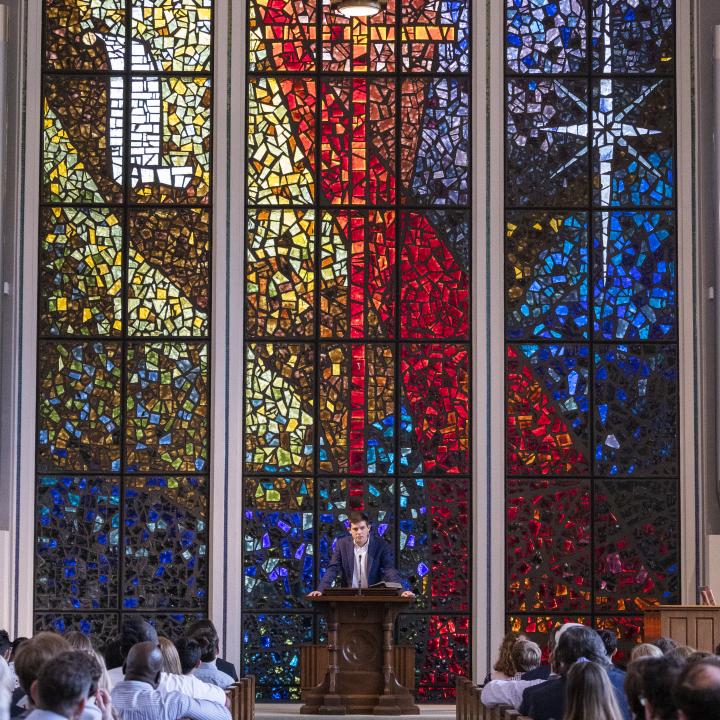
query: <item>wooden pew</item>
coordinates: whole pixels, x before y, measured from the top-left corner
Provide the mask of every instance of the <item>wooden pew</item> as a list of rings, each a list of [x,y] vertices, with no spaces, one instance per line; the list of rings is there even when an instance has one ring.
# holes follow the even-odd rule
[[[230,709],[233,720],[254,720],[255,716],[255,676],[251,675],[239,679],[238,681],[226,689],[226,694],[230,699]]]

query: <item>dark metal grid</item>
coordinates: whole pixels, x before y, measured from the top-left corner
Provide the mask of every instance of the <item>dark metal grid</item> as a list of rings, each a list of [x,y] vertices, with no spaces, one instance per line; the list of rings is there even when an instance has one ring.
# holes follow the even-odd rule
[[[468,475],[440,474],[432,471],[418,474],[400,471],[400,410],[403,400],[400,365],[402,345],[440,343],[466,346],[468,353],[468,371],[472,368],[472,351],[470,337],[460,338],[402,338],[401,333],[401,264],[404,218],[406,213],[417,211],[467,211],[470,229],[473,221],[471,205],[435,205],[404,201],[405,191],[401,174],[401,146],[402,116],[401,111],[402,79],[465,80],[471,119],[472,115],[472,96],[471,73],[409,72],[402,69],[401,56],[402,0],[396,0],[395,20],[395,68],[393,72],[323,71],[323,13],[326,0],[317,0],[315,26],[316,32],[314,69],[299,72],[269,71],[251,71],[248,52],[245,57],[246,79],[269,77],[278,79],[300,77],[315,81],[316,95],[314,149],[314,202],[271,205],[245,202],[243,238],[246,245],[249,210],[313,210],[315,219],[314,250],[313,258],[315,270],[313,336],[254,336],[244,340],[243,362],[245,368],[248,344],[272,342],[278,344],[302,343],[314,346],[313,429],[313,474],[306,470],[276,473],[276,477],[312,475],[314,488],[314,536],[318,538],[320,507],[317,480],[338,474],[331,471],[322,471],[319,466],[319,437],[320,349],[323,344],[391,345],[393,349],[395,390],[393,447],[394,457],[392,474],[372,474],[373,479],[394,479],[394,504],[395,522],[399,525],[400,483],[403,478],[422,477],[441,477],[448,480],[466,479]],[[394,338],[346,338],[320,337],[320,284],[322,217],[325,212],[350,211],[370,212],[374,210],[393,210],[395,214],[395,264],[393,275],[395,286],[393,295],[395,312]],[[321,103],[322,81],[330,78],[375,79],[395,79],[395,202],[385,204],[371,203],[355,204],[326,202],[321,191]],[[318,642],[322,633],[320,612],[312,608],[278,609],[247,612],[248,616],[280,614],[312,614],[314,641]],[[244,405],[242,424],[243,450],[243,477],[267,477],[272,474],[246,470],[245,463],[246,409]],[[450,612],[429,608],[405,614],[416,616],[446,615],[456,617],[470,617],[470,612]],[[468,556],[468,608],[472,607],[474,571],[471,552]],[[469,439],[472,434],[473,385],[470,380],[469,385]],[[316,584],[319,580],[320,552],[313,552],[313,575]],[[469,274],[472,282],[472,234],[470,230],[468,252]],[[472,159],[472,119],[468,125],[468,157]],[[396,531],[394,545],[396,563],[400,556],[400,533]],[[468,496],[468,515],[472,516],[473,487],[469,481]],[[344,473],[348,480],[367,478],[369,473]],[[468,168],[468,198],[472,197],[472,162]],[[468,22],[471,35],[473,2],[468,2]],[[243,327],[247,327],[247,301],[243,307]],[[245,95],[245,117],[249,116],[249,97]],[[244,154],[248,156],[248,134],[244,139]],[[472,43],[468,49],[470,69],[472,65]],[[249,48],[249,22],[246,26],[246,43]],[[244,186],[247,199],[248,177],[245,172]],[[469,643],[469,657],[472,664],[472,643]],[[248,381],[244,373],[243,386]],[[243,664],[246,651],[243,646]],[[244,576],[244,551],[242,565]],[[253,0],[247,0],[249,8]]]
[[[559,618],[574,615],[587,615],[593,628],[598,617],[633,617],[638,611],[614,612],[596,610],[595,526],[594,521],[596,510],[596,480],[618,479],[619,481],[648,479],[661,481],[673,478],[669,475],[650,478],[630,475],[620,476],[598,475],[595,471],[595,452],[594,345],[674,345],[679,352],[678,330],[679,314],[676,310],[676,322],[673,336],[663,340],[609,340],[595,337],[593,326],[594,313],[593,284],[593,217],[601,213],[677,210],[677,122],[675,114],[672,150],[673,203],[631,206],[625,205],[602,206],[593,203],[593,127],[592,118],[594,91],[593,81],[604,79],[631,79],[650,82],[661,79],[667,80],[673,100],[672,109],[677,112],[675,85],[676,80],[675,63],[677,45],[675,33],[677,9],[673,2],[671,31],[674,51],[671,70],[667,73],[608,73],[594,72],[592,68],[592,11],[595,0],[585,0],[586,22],[586,73],[546,73],[538,72],[518,73],[509,70],[506,57],[507,42],[503,47],[503,130],[504,154],[507,158],[508,137],[506,100],[508,81],[517,80],[580,78],[587,80],[587,109],[588,136],[586,142],[588,149],[587,203],[573,207],[562,205],[555,206],[515,205],[504,204],[503,237],[505,233],[505,215],[508,211],[521,210],[565,213],[584,212],[588,219],[588,338],[583,342],[540,338],[510,339],[505,336],[503,366],[504,409],[507,417],[508,384],[507,371],[507,350],[509,346],[525,343],[544,345],[583,345],[589,347],[588,378],[589,474],[555,476],[541,475],[514,475],[508,472],[506,446],[503,453],[504,474],[506,479],[545,480],[581,478],[589,481],[590,487],[590,604],[588,611],[553,613],[541,610],[518,612],[512,611],[507,605],[508,567],[507,555],[503,564],[506,616],[542,616]],[[674,288],[677,310],[678,304],[678,279],[677,264],[678,256],[677,223],[675,223],[674,242],[676,265]],[[680,465],[679,413],[676,433],[678,469]],[[679,383],[678,382],[675,401],[680,412]],[[503,287],[504,314],[507,285],[504,280]],[[682,566],[679,565],[678,586],[682,583]],[[507,516],[507,496],[504,495],[505,519]],[[678,482],[678,509],[680,506],[680,483]],[[681,518],[677,516],[678,532],[681,527]],[[506,26],[504,18],[503,38]],[[680,358],[678,353],[678,376]]]
[[[64,77],[81,76],[91,78],[124,77],[123,96],[123,172],[122,183],[123,203],[80,203],[40,202],[40,212],[47,207],[107,208],[122,211],[122,300],[121,319],[123,332],[116,335],[38,335],[36,342],[36,377],[40,377],[40,358],[38,350],[42,341],[115,342],[121,344],[121,405],[123,409],[118,428],[120,435],[120,472],[37,471],[38,446],[36,444],[36,499],[38,490],[37,481],[42,476],[90,477],[100,475],[118,477],[120,483],[118,550],[118,580],[117,603],[115,608],[81,610],[59,609],[56,614],[76,617],[117,614],[118,626],[124,615],[139,614],[147,616],[182,614],[207,614],[209,603],[208,586],[203,604],[198,607],[124,608],[125,566],[125,508],[126,490],[125,477],[207,476],[206,491],[206,559],[209,583],[210,549],[210,465],[211,459],[209,441],[207,468],[202,472],[174,472],[160,471],[126,472],[127,352],[130,344],[157,343],[207,345],[206,385],[207,389],[207,439],[211,437],[210,391],[211,385],[211,352],[209,336],[152,335],[131,335],[127,331],[129,220],[131,209],[202,209],[208,213],[208,296],[207,315],[209,328],[212,315],[212,255],[213,221],[212,204],[214,167],[213,136],[213,104],[209,109],[210,134],[209,139],[209,192],[202,203],[147,203],[131,202],[132,192],[130,176],[130,127],[132,77],[208,77],[210,92],[214,94],[214,56],[215,22],[212,16],[211,27],[209,70],[193,72],[157,71],[133,71],[131,64],[132,8],[136,0],[125,0],[124,16],[125,48],[125,67],[123,71],[99,70],[52,70],[47,68],[45,42],[47,35],[47,3],[52,0],[43,0],[41,62],[44,90],[46,77]],[[39,195],[43,199],[44,183],[44,153],[40,150]],[[34,618],[54,611],[37,608],[34,598]],[[40,398],[38,393],[35,410],[36,422],[39,418]],[[44,148],[42,121],[40,127],[39,148]],[[42,309],[39,284],[37,291],[38,314]],[[34,533],[37,543],[37,526],[35,522]]]

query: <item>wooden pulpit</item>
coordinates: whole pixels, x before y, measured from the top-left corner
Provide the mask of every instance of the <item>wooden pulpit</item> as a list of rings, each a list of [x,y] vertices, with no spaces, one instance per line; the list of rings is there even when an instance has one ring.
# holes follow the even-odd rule
[[[413,600],[399,596],[396,591],[370,588],[361,590],[353,589],[331,589],[310,600],[318,605],[327,620],[328,636],[328,669],[322,684],[303,692],[300,713],[311,714],[368,714],[385,715],[420,714],[411,692],[398,682],[394,665],[393,628],[398,611]]]
[[[713,652],[720,642],[720,606],[695,605],[691,606],[671,605],[660,605],[644,609],[644,640],[649,642],[661,636],[667,636],[683,645],[688,645],[698,650]]]

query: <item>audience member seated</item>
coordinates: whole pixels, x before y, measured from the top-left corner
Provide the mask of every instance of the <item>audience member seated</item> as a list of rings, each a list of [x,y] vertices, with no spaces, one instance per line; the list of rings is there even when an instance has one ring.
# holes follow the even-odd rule
[[[681,674],[675,687],[674,696],[675,703],[678,708],[678,720],[720,720],[720,659],[713,658],[686,665]]]
[[[553,671],[559,675],[533,687],[529,687],[524,691],[522,702],[519,709],[521,714],[530,716],[536,720],[548,720],[562,718],[565,709],[566,677],[572,665],[581,658],[592,661],[604,668],[612,684],[623,720],[630,720],[630,714],[623,688],[624,672],[618,668],[609,663],[602,641],[596,631],[590,628],[575,625],[556,634],[557,645],[552,656]]]
[[[647,657],[637,663],[640,680],[640,702],[644,709],[644,720],[677,720],[677,709],[672,693],[685,664],[684,661],[669,653],[660,657]]]
[[[227,674],[235,681],[238,681],[238,676],[234,665],[221,657],[216,657],[216,665],[218,669]],[[210,628],[217,636],[218,634],[213,622],[209,619],[203,619],[192,624],[188,630],[187,635],[192,637],[199,629]],[[220,650],[218,648],[218,655],[220,654]]]
[[[522,701],[523,691],[528,687],[544,682],[542,678],[534,680],[522,680],[517,674],[513,679],[507,680],[499,679],[490,681],[483,686],[481,697],[481,701],[485,706],[492,707],[498,705],[511,705],[517,709]],[[541,653],[540,647],[535,642],[520,639],[516,641],[511,649],[511,660],[518,673],[530,671],[540,665]]]
[[[678,658],[685,661],[696,652],[695,648],[687,645],[678,645],[678,646],[664,654]]]
[[[64,637],[72,649],[89,653],[93,652],[94,648],[90,639],[87,635],[79,631],[70,631],[64,634]]]
[[[213,684],[224,689],[233,684],[233,678],[229,675],[219,670],[216,664],[216,660],[219,650],[219,640],[216,632],[210,628],[203,628],[195,632],[192,637],[196,640],[200,647],[201,653],[201,662],[194,672],[195,677],[205,682]]]
[[[142,617],[136,616],[129,616],[124,619],[121,625],[119,640],[119,647],[120,653],[123,659],[123,663],[118,667],[110,667],[108,672],[112,686],[123,679],[123,667],[124,661],[131,648],[136,644],[142,642],[149,642],[158,643],[157,633],[154,627],[147,622]]]
[[[113,705],[121,720],[178,720],[178,718],[188,718],[192,720],[230,720],[230,713],[224,704],[194,698],[179,692],[159,692],[158,686],[162,672],[163,656],[157,644],[152,642],[141,642],[131,648],[125,660],[125,679],[114,687],[111,694]]]
[[[179,675],[183,675],[181,668],[180,660],[174,643],[168,638],[164,636],[159,636],[159,645],[163,658],[163,672]]]
[[[483,682],[484,685],[492,680],[506,680],[515,679],[516,671],[512,663],[511,654],[511,650],[516,641],[520,639],[526,639],[524,635],[519,635],[513,632],[508,632],[503,639],[498,651],[498,658],[495,663],[492,670],[487,674]]]
[[[18,678],[19,686],[13,694],[11,710],[11,717],[21,717],[28,714],[32,708],[32,703],[30,691],[32,686],[45,664],[59,655],[71,649],[67,641],[61,636],[53,632],[40,632],[31,639],[23,643],[19,649],[15,661],[15,670]]]
[[[617,640],[617,635],[612,630],[602,629],[597,631],[605,648],[606,653],[609,660],[612,663],[618,649]]]
[[[0,656],[8,662],[9,662],[12,651],[12,642],[7,631],[5,630],[0,630]]]
[[[91,683],[84,710],[81,716],[81,720],[113,720],[111,708],[109,691],[105,688],[99,688],[103,672],[102,667],[97,660],[93,651],[79,650],[72,651],[63,653],[56,658],[76,666],[85,668],[91,679]]]
[[[645,715],[644,706],[642,702],[642,678],[640,668],[641,664],[650,656],[646,656],[630,662],[627,667],[626,675],[624,681],[624,688],[625,694],[633,720],[644,720]]]
[[[655,640],[651,643],[659,648],[663,654],[665,654],[679,645],[678,642],[669,637],[661,636]]]
[[[568,671],[566,681],[566,707],[563,720],[622,720],[622,715],[616,697],[604,666],[591,661],[578,661]]]
[[[656,645],[652,643],[642,643],[633,647],[630,656],[630,660],[631,662],[648,657],[660,657],[663,655],[663,651]]]
[[[201,651],[200,646],[197,641],[192,638],[182,637],[175,643],[178,654],[181,668],[183,675],[190,675],[201,664]]]
[[[31,692],[35,708],[28,714],[28,720],[75,720],[83,715],[91,683],[91,677],[86,665],[70,661],[66,657],[72,653],[65,653],[47,661],[42,668],[37,679],[33,683]]]
[[[14,687],[14,680],[8,664],[3,655],[0,655],[0,720],[9,720],[10,716],[10,707],[12,695]]]
[[[566,629],[576,626],[583,626],[578,623],[566,623],[551,630],[548,636],[548,658],[551,658],[558,639]],[[547,680],[551,675],[551,665],[549,661],[547,664],[542,664],[537,668],[521,675],[521,680],[534,680],[538,679]]]

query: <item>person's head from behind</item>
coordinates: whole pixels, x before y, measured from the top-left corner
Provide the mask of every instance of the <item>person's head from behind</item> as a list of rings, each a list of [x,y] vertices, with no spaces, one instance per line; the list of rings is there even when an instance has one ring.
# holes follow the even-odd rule
[[[644,718],[644,700],[642,692],[642,677],[641,666],[649,656],[643,656],[643,657],[633,660],[628,664],[624,680],[624,690],[632,716],[635,718]]]
[[[661,651],[664,654],[668,652],[678,646],[680,644],[678,642],[669,637],[662,636],[652,641],[652,644],[658,647]]]
[[[352,511],[348,517],[348,532],[353,539],[354,544],[360,547],[365,545],[369,538],[369,534],[371,529],[371,525],[367,514],[359,511]]]
[[[156,645],[158,644],[158,638],[157,633],[154,627],[140,617],[136,616],[129,616],[123,620],[120,631],[120,650],[123,658],[127,658],[129,651],[134,645],[144,642],[150,642]]]
[[[29,638],[21,636],[14,639],[12,645],[12,650],[10,656],[10,661],[14,662],[19,649],[23,644],[29,640]]]
[[[515,641],[511,649],[511,659],[512,665],[516,673],[525,673],[538,667],[541,662],[541,649],[535,642],[525,639],[521,639]]]
[[[695,648],[688,645],[680,645],[670,650],[664,654],[678,658],[682,660],[686,660],[690,657],[696,652]]]
[[[197,641],[191,637],[182,637],[175,643],[179,658],[182,672],[185,675],[191,674],[199,665],[201,661],[201,648]]]
[[[163,657],[157,642],[145,641],[136,644],[130,648],[123,666],[125,681],[138,681],[148,683],[156,688],[159,683],[163,665]]]
[[[92,643],[89,637],[80,631],[69,631],[64,636],[72,649],[81,651],[90,652],[94,650]]]
[[[52,712],[72,720],[82,715],[90,689],[92,680],[86,664],[77,661],[76,655],[81,654],[75,651],[60,654],[45,663],[39,673],[38,677],[33,683],[31,691],[34,703],[40,709]],[[89,659],[88,654],[83,655]]]
[[[20,685],[26,694],[30,697],[30,690],[33,683],[38,677],[39,673],[47,662],[64,652],[70,651],[71,647],[63,637],[55,632],[44,631],[37,634],[31,639],[22,644],[17,653],[15,660],[15,671]]]
[[[553,665],[555,672],[564,677],[576,661],[582,658],[605,667],[609,662],[602,642],[596,631],[588,627],[582,626],[573,626],[564,631],[558,641],[553,656]]]
[[[566,700],[564,720],[622,720],[622,715],[611,684],[605,670],[605,666],[591,661],[577,662],[568,670],[566,680]]]
[[[506,675],[511,676],[515,674],[516,670],[512,660],[512,648],[519,639],[525,639],[525,637],[510,630],[504,637],[500,645],[498,652],[498,657],[493,667],[493,669]]]
[[[661,649],[656,645],[652,643],[642,643],[633,647],[630,656],[631,662],[648,657],[662,657],[663,653]]]
[[[678,720],[720,720],[720,658],[711,658],[698,662],[686,664],[676,683],[673,695],[678,711]]]
[[[597,631],[598,634],[605,648],[606,654],[609,660],[613,658],[617,652],[618,646],[616,633],[607,629],[602,629]]]
[[[12,642],[7,631],[5,630],[0,630],[0,656],[1,656],[8,660],[12,651]]]
[[[192,637],[198,644],[200,648],[201,658],[201,662],[211,662],[215,660],[217,656],[219,645],[219,640],[217,634],[209,628],[205,628],[196,632]]]
[[[672,693],[674,687],[684,666],[684,661],[668,654],[657,657],[646,657],[638,663],[638,670],[640,678],[640,694],[645,710],[645,720],[677,720],[677,710]]]
[[[180,661],[177,650],[174,643],[168,638],[164,636],[159,636],[159,645],[163,658],[163,672],[175,674],[179,675],[183,674]]]

